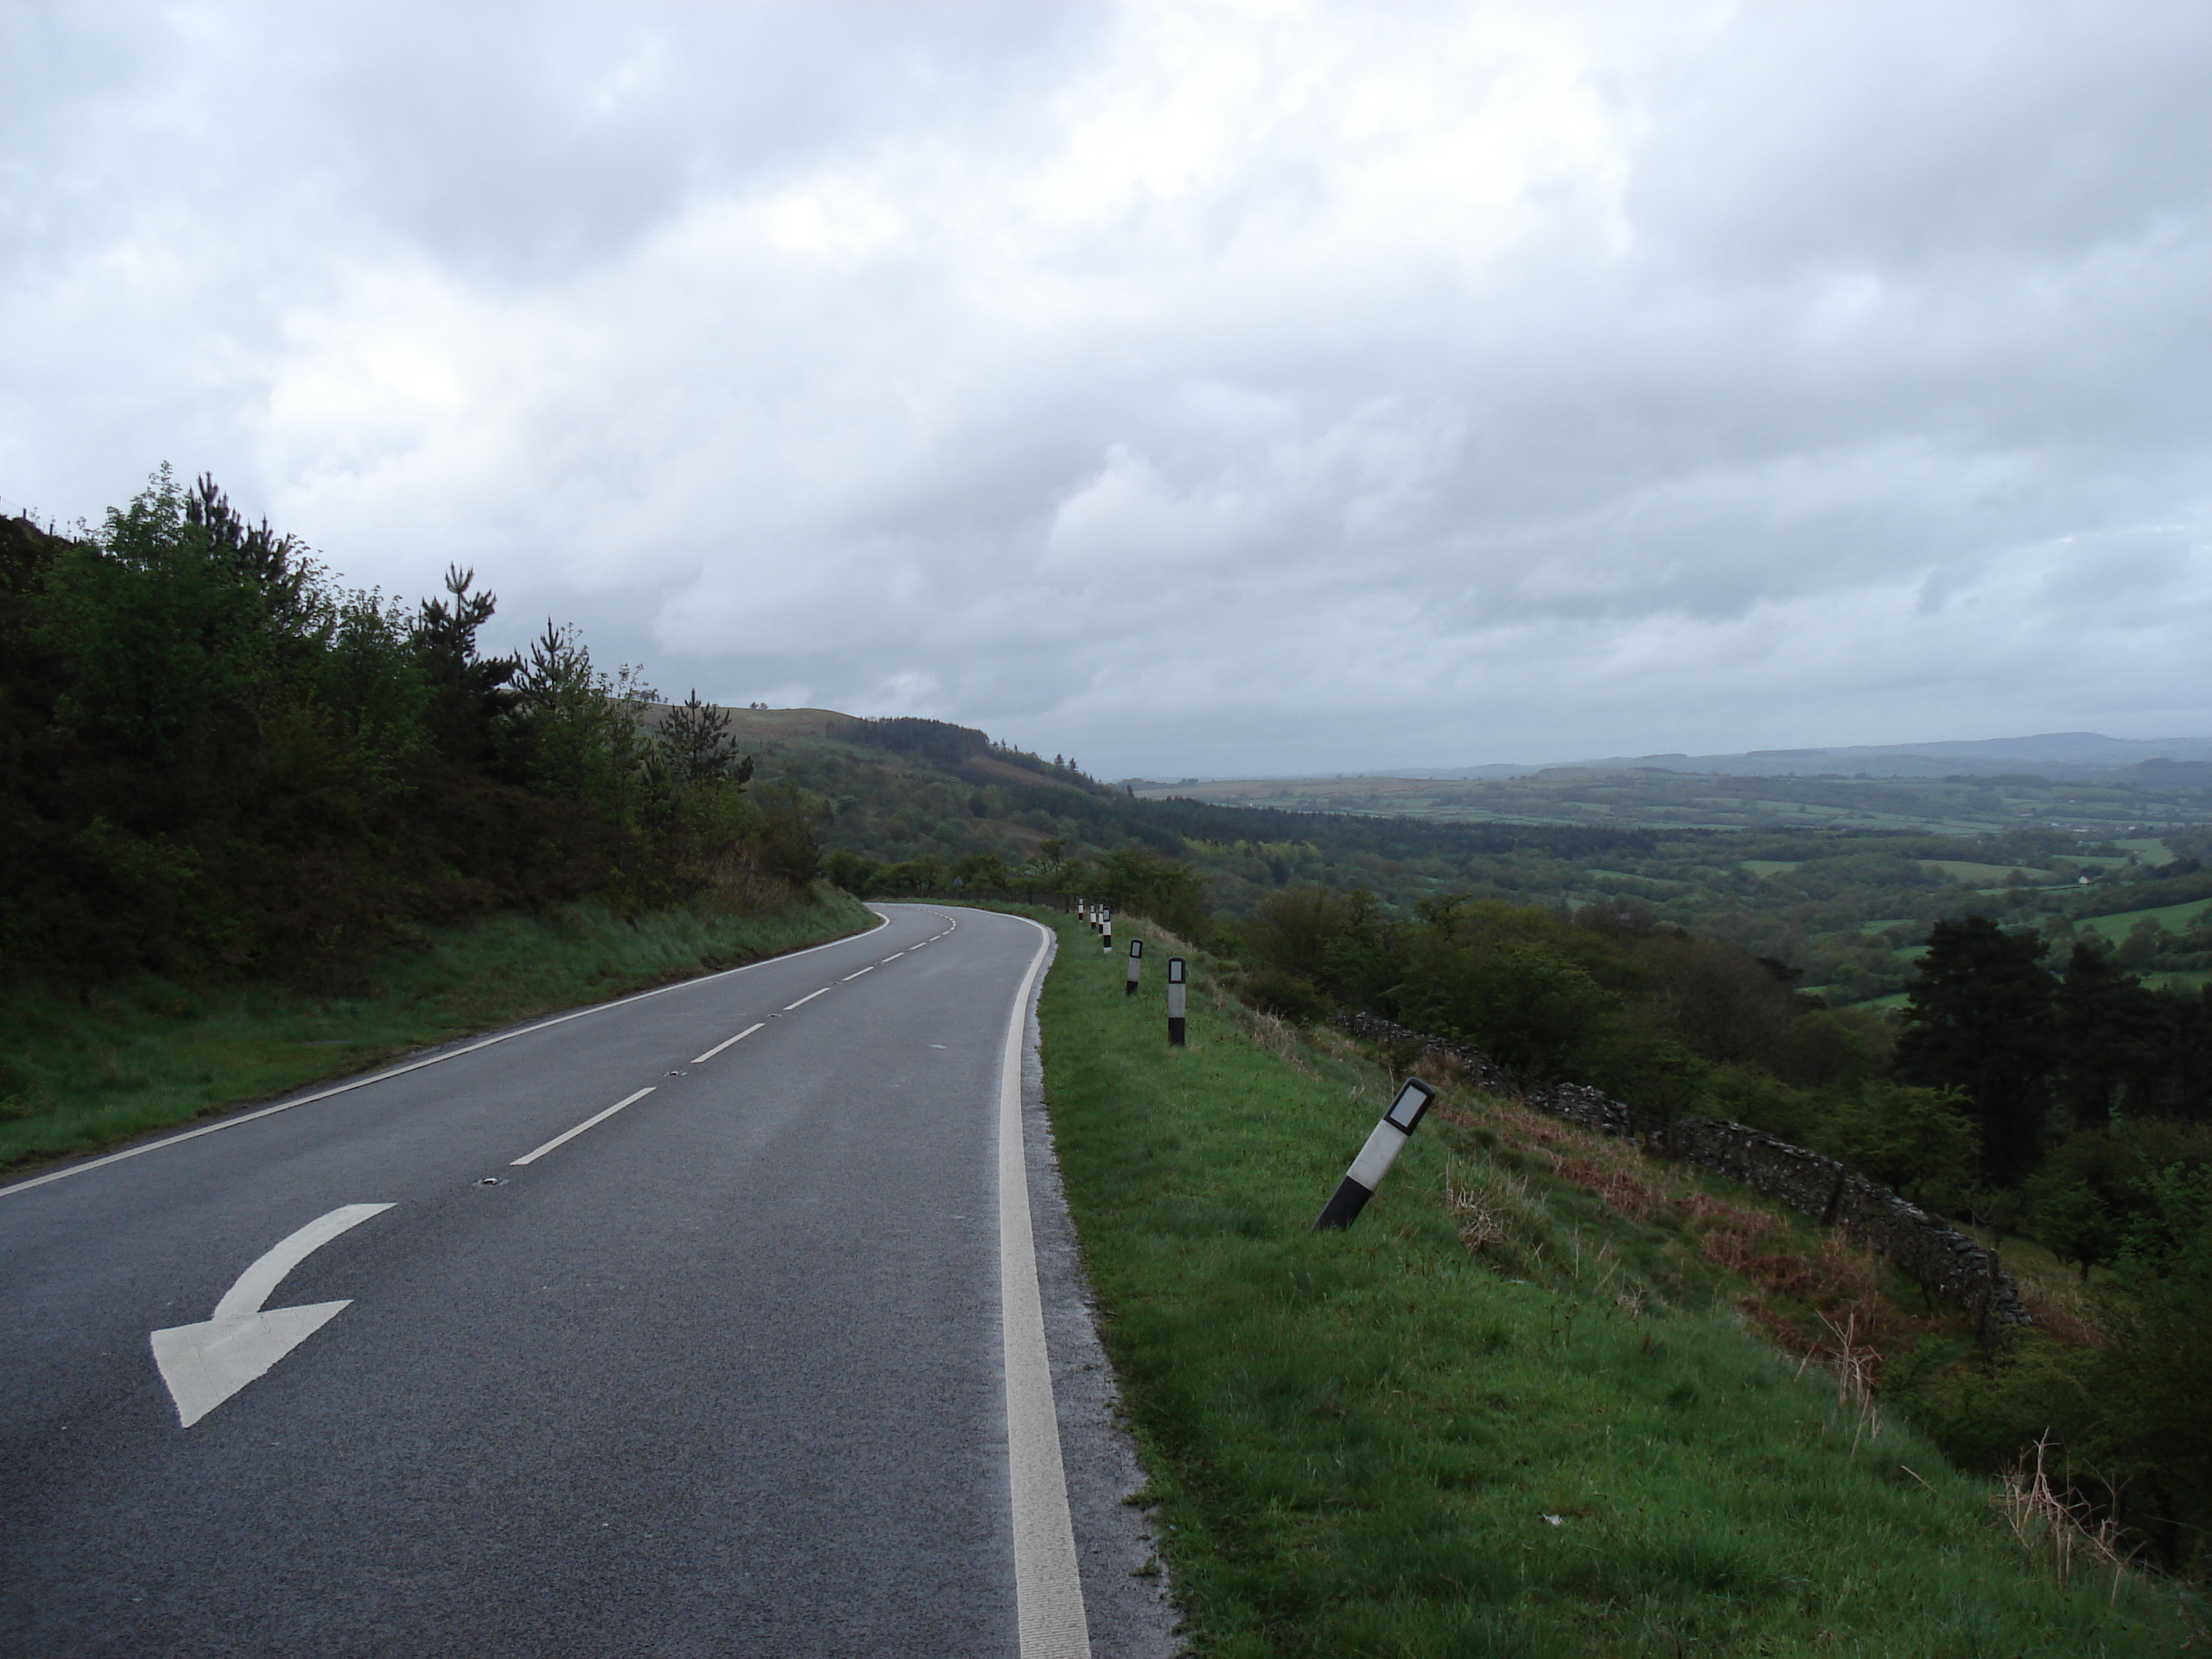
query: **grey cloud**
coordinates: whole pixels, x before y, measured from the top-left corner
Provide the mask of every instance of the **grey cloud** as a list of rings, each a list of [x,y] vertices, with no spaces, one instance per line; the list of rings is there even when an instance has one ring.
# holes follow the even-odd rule
[[[354,577],[420,589],[458,556],[500,589],[518,637],[547,612],[585,621],[605,658],[643,661],[664,687],[945,714],[1120,771],[1266,770],[1960,736],[2106,723],[2130,736],[2212,723],[2196,640],[2207,619],[2212,128],[2198,113],[2212,36],[2192,8],[1960,4],[1323,9],[1257,17],[1206,7],[271,8],[137,13],[25,6],[0,19],[26,97],[2,115],[14,374],[0,390],[0,494],[67,514],[94,511],[166,454],[311,534]]]

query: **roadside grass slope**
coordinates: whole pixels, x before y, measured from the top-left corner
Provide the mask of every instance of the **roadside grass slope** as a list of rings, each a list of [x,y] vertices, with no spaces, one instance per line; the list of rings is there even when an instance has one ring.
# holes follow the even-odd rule
[[[1964,1656],[2171,1653],[2185,1635],[2171,1597],[2136,1576],[2076,1577],[2068,1588],[2016,1541],[1992,1503],[1994,1485],[1952,1471],[1932,1444],[1877,1407],[1863,1386],[1880,1343],[1939,1351],[1966,1339],[1933,1311],[1909,1316],[1884,1266],[1723,1183],[1452,1085],[1368,1212],[1345,1234],[1305,1231],[1386,1101],[1393,1079],[1334,1032],[1298,1033],[1235,1004],[1197,953],[1131,918],[1116,933],[1148,938],[1144,994],[1123,997],[1123,963],[1072,918],[1051,917],[1064,943],[1042,996],[1044,1081],[1068,1192],[1198,1650],[1206,1655],[1575,1656],[1735,1654]],[[1165,1048],[1159,957],[1175,949],[1193,959],[1191,1047]]]
[[[40,987],[18,987],[0,999],[0,1169],[96,1149],[154,1130],[286,1093],[318,1080],[367,1071],[406,1051],[858,932],[874,920],[859,902],[825,884],[783,909],[734,909],[711,898],[631,917],[594,900],[534,914],[504,913],[434,935],[425,948],[387,952],[357,995],[319,995],[267,983],[211,988],[182,985],[146,975],[68,1000]]]

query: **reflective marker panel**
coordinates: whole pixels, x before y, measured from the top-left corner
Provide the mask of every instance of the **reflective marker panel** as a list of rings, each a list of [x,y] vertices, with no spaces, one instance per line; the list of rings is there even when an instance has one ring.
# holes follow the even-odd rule
[[[1169,959],[1167,969],[1168,982],[1171,984],[1182,984],[1185,982],[1185,959],[1179,957],[1172,957]]]
[[[1435,1097],[1435,1091],[1420,1080],[1408,1079],[1385,1116],[1385,1121],[1409,1136]]]

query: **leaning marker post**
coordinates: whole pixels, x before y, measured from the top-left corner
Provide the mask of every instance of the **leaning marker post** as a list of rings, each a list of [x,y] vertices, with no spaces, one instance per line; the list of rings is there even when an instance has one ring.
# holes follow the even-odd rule
[[[1139,992],[1141,959],[1143,953],[1143,939],[1132,938],[1128,949],[1125,995],[1134,996]]]
[[[1378,1123],[1310,1230],[1315,1231],[1340,1230],[1348,1227],[1369,1201],[1434,1098],[1435,1091],[1419,1079],[1408,1079],[1389,1109]]]
[[[1167,963],[1167,985],[1168,1041],[1170,1047],[1186,1046],[1186,1006],[1185,960],[1179,957],[1171,957]]]

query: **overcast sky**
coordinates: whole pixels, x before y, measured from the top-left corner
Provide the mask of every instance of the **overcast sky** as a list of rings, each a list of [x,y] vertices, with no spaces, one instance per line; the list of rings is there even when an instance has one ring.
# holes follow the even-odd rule
[[[956,719],[1110,776],[1258,774],[2095,730],[2139,738],[2212,730],[2212,7],[2146,0],[1474,5],[0,5],[0,492],[9,509],[94,520],[165,459],[307,539],[352,583],[422,593],[456,560],[499,592],[507,644],[554,616],[672,693]]]

